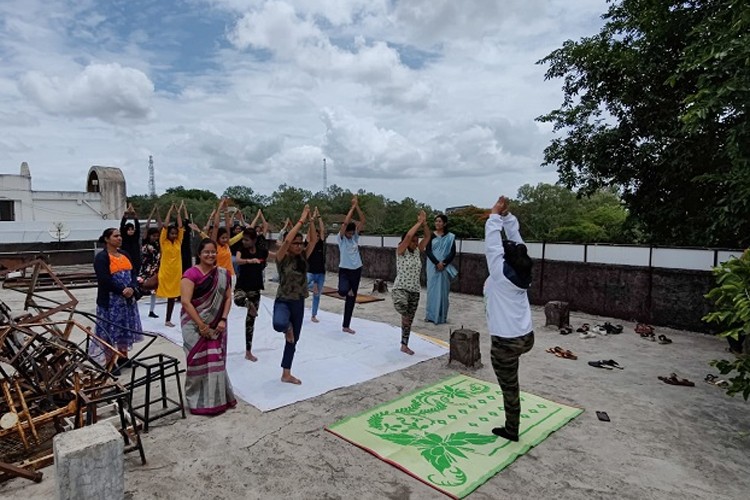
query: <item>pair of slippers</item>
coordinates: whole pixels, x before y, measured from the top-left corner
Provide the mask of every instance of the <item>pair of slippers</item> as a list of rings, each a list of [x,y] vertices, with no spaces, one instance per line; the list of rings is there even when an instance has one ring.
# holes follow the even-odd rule
[[[659,376],[658,379],[670,385],[688,386],[692,387],[695,386],[695,383],[686,379],[679,378],[674,372],[668,377]]]
[[[558,357],[566,359],[576,360],[579,358],[574,354],[570,350],[564,349],[558,346],[553,347],[555,348],[550,348],[545,351],[546,352],[553,354]]]
[[[730,384],[730,382],[726,380],[720,379],[715,375],[711,374],[707,374],[705,378],[705,381],[710,384],[713,385],[724,388],[728,387]]]
[[[621,366],[614,360],[601,360],[599,361],[589,361],[588,364],[593,367],[611,370],[615,368],[622,370],[625,368]]]
[[[573,331],[572,327],[568,325],[569,326],[563,326],[559,331],[560,334],[563,335],[567,335],[573,333]]]
[[[657,337],[652,333],[650,334],[641,335],[641,338],[651,341],[657,341],[658,338],[658,343],[664,345],[673,343],[671,339],[662,334]]]

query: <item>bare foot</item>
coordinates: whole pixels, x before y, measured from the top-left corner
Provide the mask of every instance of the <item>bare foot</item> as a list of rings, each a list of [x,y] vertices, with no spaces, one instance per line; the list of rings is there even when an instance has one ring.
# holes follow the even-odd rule
[[[254,356],[251,352],[252,351],[246,351],[245,358],[247,360],[254,362],[256,362],[258,358]]]
[[[292,327],[290,326],[286,332],[285,334],[286,342],[289,343],[295,343],[294,334]]]
[[[403,352],[409,355],[413,355],[414,353],[414,351],[410,349],[407,345],[402,344],[401,347],[401,352]]]
[[[351,328],[345,327],[343,329],[342,327],[342,332],[348,333],[350,334],[354,334],[357,332]]]
[[[311,321],[315,323],[319,323],[319,321],[316,316],[312,316],[311,319]]]
[[[170,321],[166,321],[165,324],[166,327],[169,327],[172,328],[176,326]]]
[[[301,385],[301,380],[291,375],[283,375],[282,374],[281,381],[285,383],[289,383],[297,385]]]

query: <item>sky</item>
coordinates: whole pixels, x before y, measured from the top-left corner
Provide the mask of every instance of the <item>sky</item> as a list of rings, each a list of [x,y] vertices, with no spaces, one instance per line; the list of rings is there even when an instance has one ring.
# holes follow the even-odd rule
[[[408,196],[437,208],[462,205],[490,206],[500,193],[514,196],[521,184],[557,181],[555,166],[542,167],[543,150],[554,136],[551,126],[534,120],[562,103],[561,80],[544,81],[545,66],[535,63],[568,40],[596,34],[608,4],[601,0],[1,0],[0,5],[0,173],[18,174],[21,162],[29,162],[34,190],[84,190],[86,173],[92,164],[122,168],[130,195],[148,193],[148,157],[154,155],[156,193],[178,185],[221,193],[226,187],[243,184],[267,196],[284,183],[316,192],[323,189],[323,157],[327,167],[327,182],[354,191],[362,188],[398,201]]]

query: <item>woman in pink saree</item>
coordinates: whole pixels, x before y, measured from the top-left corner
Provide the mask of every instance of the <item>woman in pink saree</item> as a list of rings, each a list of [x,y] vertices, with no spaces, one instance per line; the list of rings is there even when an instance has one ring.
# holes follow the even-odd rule
[[[226,369],[227,345],[227,316],[231,307],[231,278],[227,270],[216,266],[217,244],[209,239],[203,239],[198,248],[199,263],[186,271],[181,279],[181,326],[187,362],[185,393],[190,412],[199,415],[217,415],[236,405],[236,401]]]

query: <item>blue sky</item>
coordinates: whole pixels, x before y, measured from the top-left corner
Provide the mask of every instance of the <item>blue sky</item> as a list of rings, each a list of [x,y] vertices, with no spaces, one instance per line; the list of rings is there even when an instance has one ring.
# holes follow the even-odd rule
[[[513,195],[522,183],[555,182],[554,167],[540,167],[543,150],[553,135],[548,127],[533,119],[561,104],[561,82],[544,82],[544,68],[534,63],[566,41],[598,32],[607,3],[603,0],[512,0],[489,2],[482,0],[173,0],[156,2],[141,0],[3,0],[0,5],[0,173],[16,173],[22,161],[30,163],[34,189],[83,189],[85,174],[91,164],[122,167],[130,194],[146,193],[148,155],[155,156],[157,191],[178,185],[210,189],[220,194],[229,185],[243,184],[268,195],[283,182],[315,191],[322,189],[322,159],[327,157],[328,181],[353,190],[364,188],[398,200],[410,196],[438,208],[471,203],[488,206],[501,193]]]

